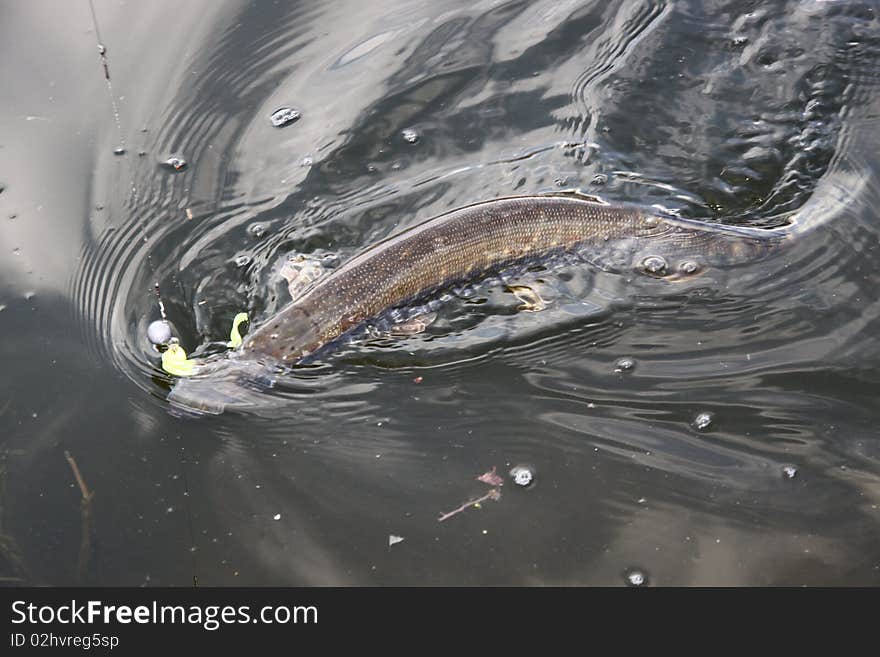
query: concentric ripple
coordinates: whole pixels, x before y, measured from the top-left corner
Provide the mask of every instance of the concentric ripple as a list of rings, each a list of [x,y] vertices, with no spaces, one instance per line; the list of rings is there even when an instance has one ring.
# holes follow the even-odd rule
[[[505,493],[487,524],[532,555],[563,537],[598,553],[617,539],[634,546],[631,525],[655,532],[683,508],[701,523],[735,532],[809,532],[811,516],[860,499],[854,524],[869,514],[862,501],[880,502],[879,454],[871,433],[880,308],[877,280],[880,39],[873,7],[857,2],[788,2],[744,12],[739,2],[473,3],[453,8],[403,6],[382,16],[354,2],[245,6],[190,55],[187,83],[165,90],[140,135],[145,156],[116,158],[94,185],[97,203],[72,289],[82,332],[97,356],[137,385],[134,403],[147,415],[164,411],[170,384],[145,333],[162,308],[188,352],[222,351],[233,316],[244,309],[258,324],[289,300],[279,267],[291,253],[343,261],[370,244],[443,211],[487,198],[573,187],[716,222],[759,228],[792,225],[790,242],[774,257],[717,271],[646,256],[628,273],[616,274],[568,261],[448,292],[426,332],[395,338],[380,331],[278,381],[247,418],[221,417],[208,424],[224,442],[208,468],[247,517],[267,498],[306,503],[328,526],[335,552],[311,543],[293,581],[372,581],[363,563],[351,568],[342,527],[353,519],[385,528],[388,513],[430,557],[438,512],[460,503],[447,485],[506,463],[536,464],[536,486]],[[254,559],[276,574],[291,565],[281,550],[262,544]],[[524,313],[511,285],[537,290],[547,309]],[[569,581],[562,565],[516,581]],[[282,107],[296,108],[301,117],[279,129],[269,118]],[[443,546],[457,563],[468,563],[470,542]],[[475,581],[496,582],[488,555]],[[667,563],[669,581],[686,582],[692,576]],[[173,153],[188,161],[179,171],[160,165]],[[255,472],[272,481],[257,493],[249,483]],[[401,581],[414,581],[415,563],[398,571]],[[448,565],[453,581],[468,580],[457,565]],[[792,489],[806,480],[825,482],[826,487]],[[581,581],[604,581],[586,566]],[[546,519],[547,527],[522,522],[523,516]],[[692,267],[679,281],[663,274]],[[659,499],[649,512],[634,500]]]

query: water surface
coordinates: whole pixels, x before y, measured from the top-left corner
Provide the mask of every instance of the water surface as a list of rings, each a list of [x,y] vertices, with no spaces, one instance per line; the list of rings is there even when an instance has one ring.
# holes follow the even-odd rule
[[[874,2],[297,2],[95,2],[97,35],[88,2],[4,3],[0,70],[8,92],[0,109],[0,348],[5,374],[0,381],[0,578],[32,584],[164,585],[313,584],[623,585],[636,568],[654,585],[880,584],[880,443],[877,438],[880,348],[877,254],[880,152],[880,27]],[[539,289],[549,308],[530,314],[504,285],[480,282],[443,303],[437,322],[421,335],[356,342],[282,380],[252,412],[193,419],[169,412],[169,384],[144,333],[163,306],[188,351],[225,339],[233,316],[245,309],[257,323],[289,300],[278,269],[290,255],[317,254],[340,262],[371,243],[443,211],[492,197],[575,188],[610,199],[656,205],[711,222],[768,228],[805,216],[816,226],[778,257],[707,273],[686,284],[598,270],[577,262],[518,274],[514,283]],[[490,492],[476,477],[493,469],[505,478],[499,496],[438,523],[439,516]],[[73,457],[94,497],[85,531],[77,485],[64,451]],[[534,469],[533,485],[519,488],[507,473],[518,464]],[[286,106],[301,118],[279,129],[270,116]],[[103,44],[113,87],[107,87],[97,43]],[[173,155],[187,162],[179,170],[164,163]]]

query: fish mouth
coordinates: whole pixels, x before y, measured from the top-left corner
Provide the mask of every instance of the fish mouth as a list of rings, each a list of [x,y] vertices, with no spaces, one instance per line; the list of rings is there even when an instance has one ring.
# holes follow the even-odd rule
[[[278,368],[254,360],[236,359],[223,356],[199,363],[197,371],[193,376],[177,379],[167,397],[173,414],[186,417],[197,417],[207,415],[219,415],[227,411],[247,411],[266,404],[266,391],[274,387]]]

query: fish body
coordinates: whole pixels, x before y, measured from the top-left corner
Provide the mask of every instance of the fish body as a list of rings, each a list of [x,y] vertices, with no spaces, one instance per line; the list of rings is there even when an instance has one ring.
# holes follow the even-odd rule
[[[242,410],[267,403],[259,389],[271,384],[276,369],[297,365],[384,312],[429,298],[441,290],[496,273],[523,262],[540,262],[557,254],[574,252],[588,262],[613,271],[634,267],[653,277],[676,278],[698,274],[709,267],[752,262],[768,254],[793,235],[793,228],[766,230],[724,226],[680,218],[652,208],[611,203],[577,194],[557,194],[507,197],[474,204],[437,216],[369,247],[311,285],[279,311],[245,336],[242,345],[225,356],[212,357],[198,364],[193,375],[177,380],[168,397],[173,406],[186,412],[218,414],[231,407]]]
[[[365,250],[317,282],[245,338],[241,354],[293,364],[384,311],[423,299],[445,288],[479,278],[524,261],[539,260],[564,251],[576,250],[587,260],[620,265],[630,262],[654,276],[676,276],[693,274],[712,264],[752,260],[780,243],[786,236],[779,231],[727,227],[679,218],[635,205],[612,205],[595,198],[571,194],[508,197],[470,205],[433,218],[389,238]]]

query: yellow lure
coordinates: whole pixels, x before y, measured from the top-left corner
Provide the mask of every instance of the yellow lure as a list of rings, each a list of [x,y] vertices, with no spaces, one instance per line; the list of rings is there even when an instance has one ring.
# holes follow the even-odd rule
[[[192,375],[195,371],[196,361],[187,358],[185,350],[178,343],[171,343],[162,354],[161,362],[163,370],[170,374],[183,377]],[[248,321],[248,314],[243,312],[237,314],[234,318],[230,335],[230,339],[226,346],[233,349],[238,347],[242,342],[242,337],[239,330],[242,323]]]
[[[166,350],[162,353],[162,368],[170,374],[177,376],[190,376],[194,373],[195,362],[187,358],[185,350],[178,344],[170,344]]]
[[[241,312],[234,317],[232,327],[230,334],[230,340],[227,344],[228,347],[234,349],[241,345],[242,341],[242,337],[239,331],[240,325],[248,320],[248,313]]]

